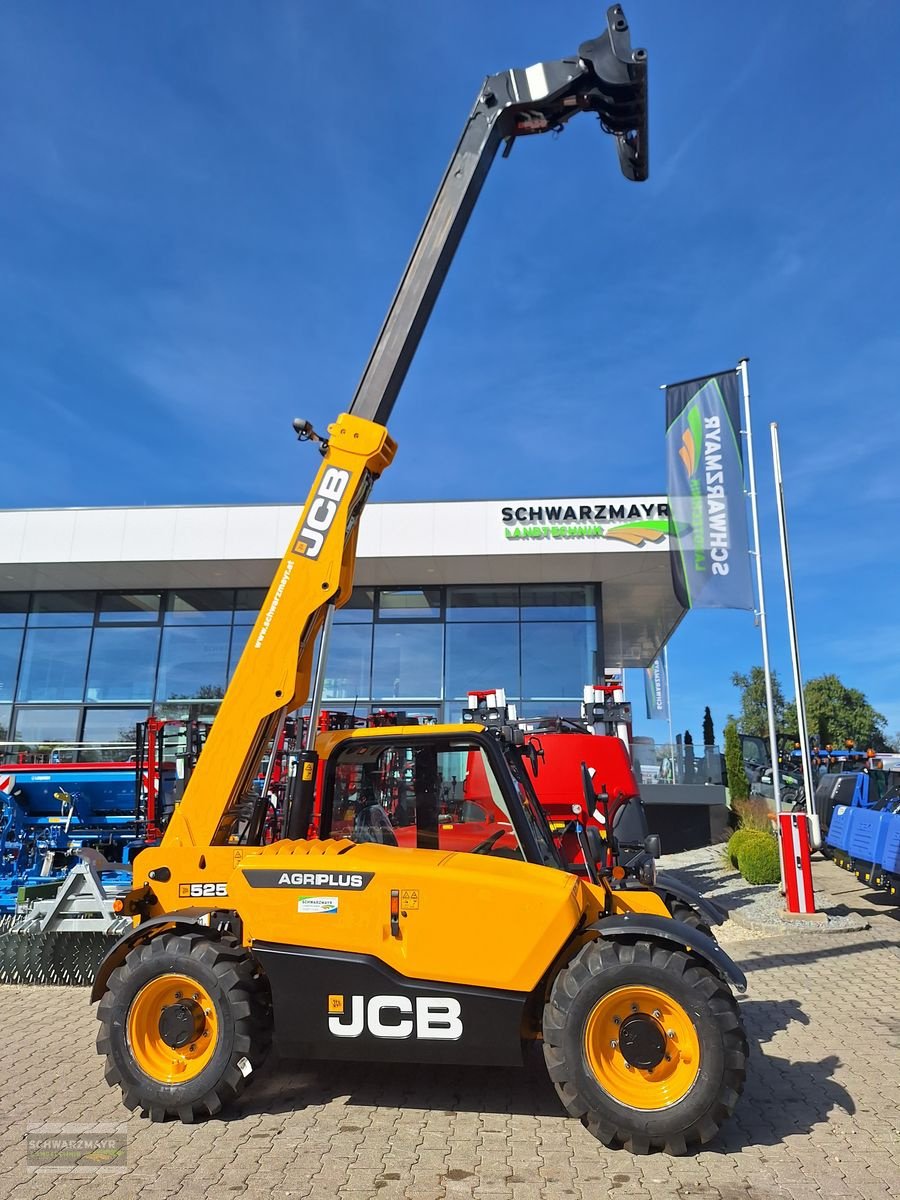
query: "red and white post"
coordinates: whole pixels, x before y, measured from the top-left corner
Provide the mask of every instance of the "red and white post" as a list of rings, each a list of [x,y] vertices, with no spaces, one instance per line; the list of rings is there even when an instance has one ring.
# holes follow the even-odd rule
[[[815,911],[809,840],[808,819],[806,814],[781,812],[778,817],[780,850],[786,903],[785,919],[826,920],[826,916]]]

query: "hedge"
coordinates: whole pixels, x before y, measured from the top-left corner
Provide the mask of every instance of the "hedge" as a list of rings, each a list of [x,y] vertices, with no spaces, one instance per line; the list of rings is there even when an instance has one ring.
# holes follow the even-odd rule
[[[747,829],[740,829],[731,835],[726,847],[726,854],[732,865],[734,867],[739,869],[739,861],[742,847],[750,842],[755,838],[769,835],[761,835],[755,831]]]
[[[745,880],[752,885],[777,884],[780,880],[779,852],[777,839],[771,834],[751,834],[749,838],[741,843],[738,858],[738,866]]]

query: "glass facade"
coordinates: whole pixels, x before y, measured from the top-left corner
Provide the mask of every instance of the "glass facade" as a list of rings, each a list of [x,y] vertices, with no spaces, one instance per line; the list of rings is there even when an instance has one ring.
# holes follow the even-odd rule
[[[186,589],[152,592],[0,593],[0,742],[127,741],[132,726],[152,711],[172,718],[214,716],[264,598],[266,589]],[[348,605],[337,611],[326,672],[324,705],[365,714],[374,709],[392,708],[445,721],[457,721],[468,690],[502,687],[524,715],[577,713],[584,684],[600,676],[603,666],[599,587],[590,584],[356,588]]]

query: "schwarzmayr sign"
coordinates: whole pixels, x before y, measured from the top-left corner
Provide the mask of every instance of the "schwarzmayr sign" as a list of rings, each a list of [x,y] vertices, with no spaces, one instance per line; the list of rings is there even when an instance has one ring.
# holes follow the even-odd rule
[[[501,515],[506,539],[611,539],[635,546],[660,542],[669,532],[669,507],[667,502],[616,499],[604,501],[527,503],[502,506]]]

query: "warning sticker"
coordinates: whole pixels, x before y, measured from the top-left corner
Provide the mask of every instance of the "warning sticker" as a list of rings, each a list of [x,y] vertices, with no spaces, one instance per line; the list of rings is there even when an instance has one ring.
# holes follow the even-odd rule
[[[419,910],[419,889],[402,889],[400,895],[400,904],[402,909],[409,910]]]
[[[329,1013],[338,1014],[342,1015],[344,1011],[344,999],[343,995],[329,995],[328,1000],[328,1009]]]

